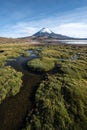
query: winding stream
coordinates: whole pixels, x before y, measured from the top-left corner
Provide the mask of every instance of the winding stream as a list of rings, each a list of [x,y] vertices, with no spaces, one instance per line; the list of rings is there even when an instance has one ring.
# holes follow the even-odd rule
[[[40,75],[29,72],[27,67],[26,62],[35,58],[37,58],[37,56],[32,54],[30,57],[26,57],[20,56],[17,58],[12,60],[12,59],[7,61],[7,65],[9,65],[16,69],[17,71],[21,71],[24,74],[23,79],[23,86],[20,91],[17,95],[13,97],[14,96],[5,99],[0,106],[0,130],[20,130],[22,127],[24,123],[24,120],[28,112],[32,110],[34,102],[34,97],[33,93],[35,93],[37,86],[37,84],[41,81],[41,77]]]
[[[38,74],[37,74],[30,72],[26,64],[28,60],[29,61],[33,59],[38,58],[38,57],[34,52],[33,50],[28,50],[26,51],[30,53],[30,56],[29,57],[25,57],[22,55],[19,56],[19,57],[12,59],[11,58],[7,61],[7,65],[9,65],[16,69],[17,71],[21,71],[24,75],[22,81],[23,79],[23,86],[20,91],[17,95],[13,97],[14,96],[5,99],[0,106],[0,130],[20,130],[22,127],[24,123],[24,120],[28,112],[30,112],[32,110],[34,102],[34,94],[37,88],[37,84],[41,81],[41,76]],[[74,55],[71,59],[57,59],[60,60],[69,60],[74,61],[72,60],[78,59],[78,55]]]

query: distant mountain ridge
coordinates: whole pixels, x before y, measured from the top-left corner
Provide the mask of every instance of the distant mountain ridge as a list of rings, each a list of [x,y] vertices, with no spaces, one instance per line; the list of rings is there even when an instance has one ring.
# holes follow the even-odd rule
[[[87,40],[87,38],[75,38],[60,34],[57,34],[50,30],[51,29],[46,28],[42,28],[42,29],[31,36],[16,38],[12,38],[0,37],[0,43],[21,43],[28,42],[36,40],[36,41],[45,42],[50,42],[48,43],[52,42],[55,42],[61,40]]]
[[[49,38],[60,39],[64,40],[62,39],[73,39],[73,38],[63,35],[54,33],[54,32],[47,28],[42,28],[42,29],[33,35],[32,36],[33,38],[37,37],[35,38]]]

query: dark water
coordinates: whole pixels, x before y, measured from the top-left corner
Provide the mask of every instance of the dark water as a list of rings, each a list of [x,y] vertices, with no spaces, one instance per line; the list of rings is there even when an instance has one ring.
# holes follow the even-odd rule
[[[10,61],[7,62],[7,65],[11,65],[13,67],[17,70],[22,72],[24,74],[23,79],[23,86],[20,91],[16,96],[12,97],[10,97],[4,100],[2,104],[0,106],[0,130],[20,130],[24,123],[25,118],[28,112],[30,112],[32,110],[34,102],[33,97],[34,94],[36,89],[37,84],[40,82],[41,78],[41,76],[40,75],[29,72],[27,66],[26,67],[26,63],[28,60],[32,60],[32,59],[37,57],[33,56],[35,57],[25,57],[21,56],[17,58],[17,59]]]

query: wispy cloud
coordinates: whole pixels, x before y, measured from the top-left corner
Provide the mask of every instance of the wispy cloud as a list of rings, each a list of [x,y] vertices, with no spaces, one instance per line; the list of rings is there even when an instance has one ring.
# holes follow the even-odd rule
[[[0,35],[1,35],[9,37],[21,37],[28,36],[33,34],[41,28],[43,27],[47,27],[53,30],[54,32],[70,36],[77,37],[87,37],[87,7],[83,7],[85,8],[78,8],[70,11],[57,14],[55,13],[53,16],[44,18],[43,15],[44,17],[43,13],[42,16],[40,13],[40,18],[34,19],[29,21],[27,20],[26,22],[20,21],[17,23],[13,25],[10,25],[6,28],[4,28],[3,35],[1,32]]]
[[[58,33],[69,36],[73,37],[77,37],[78,39],[78,37],[82,38],[86,37],[87,39],[87,24],[83,23],[66,23],[68,24],[63,24],[59,26],[52,29],[54,31],[57,33]]]

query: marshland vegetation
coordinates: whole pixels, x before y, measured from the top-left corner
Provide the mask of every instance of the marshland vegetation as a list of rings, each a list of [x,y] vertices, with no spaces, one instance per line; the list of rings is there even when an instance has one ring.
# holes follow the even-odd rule
[[[32,76],[32,82],[36,82],[36,80],[39,80],[37,86],[38,87],[32,88],[36,90],[34,92],[26,89],[28,94],[29,92],[33,98],[32,97],[31,102],[33,101],[33,106],[32,104],[31,110],[29,105],[28,104],[26,113],[24,117],[24,124],[21,124],[21,125],[20,129],[25,130],[87,130],[87,46],[67,45],[43,45],[37,46],[26,44],[3,44],[5,45],[0,44],[0,51],[1,49],[0,56],[0,101],[1,105],[3,104],[5,100],[9,97],[14,97],[17,102],[17,98],[13,96],[20,94],[21,88],[25,89],[25,85],[22,77],[26,74],[22,72],[25,70],[19,72],[15,67],[15,69],[11,66],[6,65],[9,58],[10,59],[17,59],[17,57],[23,57],[27,58],[26,62],[25,62],[27,69],[27,77],[26,77],[28,82],[27,87],[33,87],[28,85],[31,84],[31,79],[29,75],[28,79],[28,73],[30,74],[30,71],[33,75],[35,73],[36,76],[41,73],[41,79],[37,78],[34,80]],[[36,57],[31,56],[31,49],[36,56]],[[27,95],[27,102],[26,103],[30,102],[30,100]],[[23,96],[19,96],[18,99],[22,97]],[[21,110],[23,108],[20,108],[20,112]],[[19,127],[14,127],[17,129]],[[31,59],[28,59],[29,56]],[[16,63],[16,61],[13,62]],[[10,119],[9,122],[10,124]],[[19,124],[14,124],[17,125]],[[12,130],[12,126],[11,129]]]

